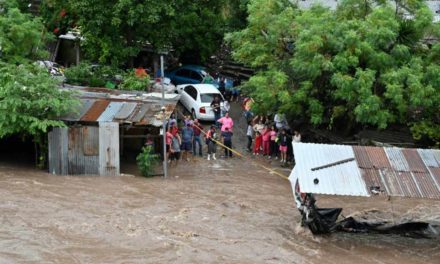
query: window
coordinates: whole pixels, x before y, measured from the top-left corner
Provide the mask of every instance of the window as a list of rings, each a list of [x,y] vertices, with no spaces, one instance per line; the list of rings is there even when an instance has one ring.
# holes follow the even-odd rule
[[[221,94],[215,93],[208,93],[206,94],[201,94],[201,102],[204,103],[211,103],[214,99],[216,96],[220,97],[221,100],[223,98],[219,95]]]
[[[185,92],[195,100],[197,100],[197,90],[192,86],[186,86],[184,90],[185,90]]]
[[[178,76],[187,78],[191,78],[191,71],[187,69],[181,69],[177,71],[175,75]]]
[[[196,80],[200,82],[201,82],[203,81],[203,77],[200,75],[201,74],[195,71],[191,71],[191,78]]]

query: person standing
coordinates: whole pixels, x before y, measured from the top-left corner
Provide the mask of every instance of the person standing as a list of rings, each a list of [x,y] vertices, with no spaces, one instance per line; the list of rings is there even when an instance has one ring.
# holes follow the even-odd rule
[[[247,135],[248,142],[247,147],[247,149],[250,153],[252,150],[252,143],[253,133],[254,131],[252,126],[252,122],[250,120],[248,123],[247,131],[246,135]]]
[[[275,125],[278,130],[282,130],[280,129],[285,128],[286,122],[287,124],[285,117],[285,115],[280,113],[276,113],[274,117],[274,119]]]
[[[183,151],[182,156],[182,158],[188,160],[186,161],[190,161],[188,156],[188,152],[192,152],[192,143],[194,139],[194,132],[192,128],[190,123],[188,123],[187,126],[182,129],[182,146],[181,150]]]
[[[226,98],[223,103],[222,114],[223,116],[227,113],[229,112],[230,108],[229,98]]]
[[[170,161],[170,153],[171,147],[173,136],[172,131],[172,127],[168,127],[168,130],[165,135],[166,150],[166,154],[168,161],[169,163]]]
[[[279,138],[279,143],[280,147],[279,147],[281,155],[281,161],[282,163],[286,163],[287,162],[288,138],[287,134],[285,129],[282,129]]]
[[[220,93],[224,96],[225,96],[226,85],[225,81],[226,82],[224,77],[222,76],[219,81],[219,87],[218,89]]]
[[[278,157],[277,138],[277,134],[276,127],[273,125],[272,125],[270,133],[270,158],[272,158],[274,156],[276,160]]]
[[[262,137],[259,131],[256,131],[255,143],[254,148],[254,153],[252,154],[256,155],[260,155],[259,154],[261,150],[262,144]]]
[[[176,167],[180,158],[180,151],[181,151],[180,147],[182,142],[180,137],[179,134],[177,134],[172,138],[172,142],[170,150],[171,153],[170,158],[170,165],[174,159],[175,163]]]
[[[292,141],[293,143],[297,143],[301,142],[301,134],[296,130],[294,130],[294,133]]]
[[[198,120],[199,119],[195,119],[193,125],[194,136],[193,147],[193,154],[194,156],[198,153],[196,152],[197,148],[197,144],[199,147],[199,156],[201,157],[203,156],[203,152],[202,150],[203,148],[201,138],[201,125]]]
[[[206,143],[208,146],[208,153],[207,160],[210,160],[211,155],[214,160],[216,160],[215,153],[216,155],[216,142],[217,136],[216,132],[216,128],[213,124],[210,129],[206,134]]]
[[[264,125],[264,128],[262,132],[262,136],[263,150],[263,156],[269,156],[270,154],[270,129],[266,126],[268,125]]]
[[[223,143],[225,146],[225,158],[230,157],[232,157],[232,150],[231,152],[232,146],[232,139],[233,133],[230,131],[228,127],[226,127],[224,132],[223,130],[221,133],[221,135],[223,139]]]
[[[222,124],[221,128],[221,132],[224,132],[227,127],[232,133],[234,123],[232,119],[229,115],[229,112],[226,112],[224,117],[221,118],[217,121]]]
[[[210,105],[214,113],[214,117],[216,126],[219,127],[218,119],[219,120],[221,116],[221,103],[220,98],[219,96],[215,96],[213,100]]]

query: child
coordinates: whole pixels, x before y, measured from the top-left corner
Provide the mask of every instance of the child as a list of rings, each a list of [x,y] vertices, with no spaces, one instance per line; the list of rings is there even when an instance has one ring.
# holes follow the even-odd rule
[[[262,147],[262,137],[259,131],[256,131],[255,143],[254,150],[254,155],[259,155],[261,147]]]
[[[286,163],[287,162],[288,138],[285,128],[284,130],[283,128],[279,137],[279,141],[281,156],[281,161],[282,163]]]
[[[276,138],[277,140],[277,134],[276,127],[273,125],[272,125],[270,133],[270,159],[273,157],[271,156],[275,156],[276,160],[278,158],[278,154],[277,143]]]
[[[254,130],[253,132],[252,122],[250,120],[248,123],[247,134],[248,142],[247,146],[247,150],[250,152],[252,151],[251,146],[252,148],[252,142],[253,134]]]
[[[270,154],[270,132],[271,130],[266,126],[268,125],[264,125],[264,128],[262,134],[263,152],[263,156],[269,156]]]

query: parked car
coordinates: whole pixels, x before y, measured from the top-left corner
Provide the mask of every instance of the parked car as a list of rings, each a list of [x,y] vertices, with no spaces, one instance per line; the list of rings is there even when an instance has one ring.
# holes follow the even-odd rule
[[[212,84],[216,87],[218,87],[218,84],[211,75],[207,72],[205,67],[201,66],[193,65],[185,65],[165,74],[165,78],[166,77],[170,78],[173,84],[177,85],[186,84],[198,84],[205,83]]]
[[[200,120],[209,121],[215,121],[214,113],[210,105],[215,97],[215,96],[219,96],[222,102],[224,100],[223,96],[215,86],[211,84],[186,84],[177,86],[177,91],[181,96],[180,101],[185,108],[191,113],[192,117]]]

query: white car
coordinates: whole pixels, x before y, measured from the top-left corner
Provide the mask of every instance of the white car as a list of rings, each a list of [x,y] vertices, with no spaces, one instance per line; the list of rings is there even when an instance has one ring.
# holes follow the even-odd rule
[[[213,111],[210,105],[217,95],[223,103],[224,99],[223,96],[215,86],[211,84],[185,84],[177,86],[177,91],[181,96],[180,101],[187,110],[191,113],[193,118],[206,121],[215,121],[215,116]]]

